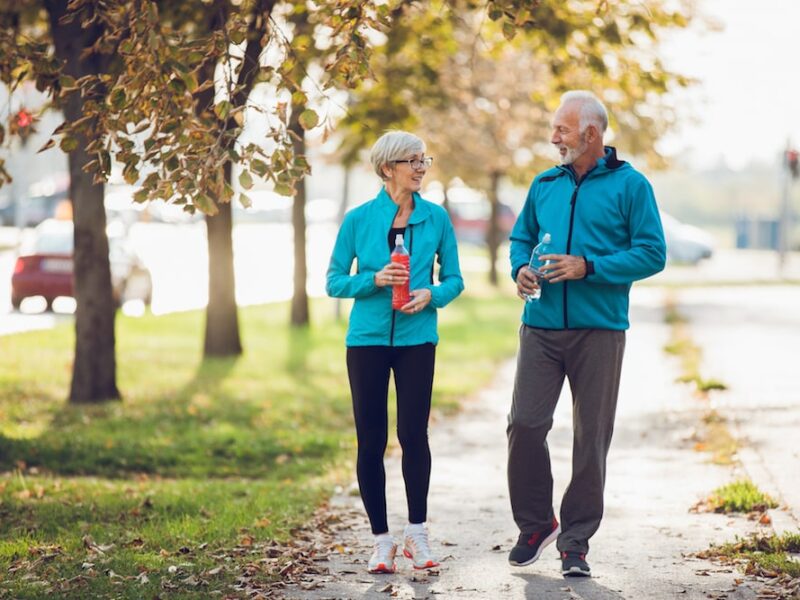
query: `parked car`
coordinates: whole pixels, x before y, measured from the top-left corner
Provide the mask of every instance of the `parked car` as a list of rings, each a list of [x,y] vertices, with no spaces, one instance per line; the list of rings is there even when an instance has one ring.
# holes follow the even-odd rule
[[[698,227],[684,223],[669,214],[661,212],[661,219],[664,231],[667,249],[667,256],[669,260],[678,263],[697,264],[700,260],[710,258],[714,249],[714,241],[711,235]]]
[[[12,306],[18,310],[25,297],[42,296],[46,300],[48,309],[52,308],[53,301],[60,296],[73,297],[73,225],[71,221],[47,219],[35,228],[31,248],[18,257],[15,264],[11,285]],[[152,281],[150,273],[130,246],[118,223],[111,223],[108,230],[110,263],[113,299],[118,306],[131,299],[138,299],[149,305],[152,297]]]
[[[487,197],[476,190],[466,188],[453,188],[448,191],[448,201],[450,209],[450,216],[457,238],[461,241],[477,244],[485,243],[490,218],[491,206]],[[516,216],[511,207],[501,201],[498,206],[498,222],[502,241],[507,239],[516,221]]]

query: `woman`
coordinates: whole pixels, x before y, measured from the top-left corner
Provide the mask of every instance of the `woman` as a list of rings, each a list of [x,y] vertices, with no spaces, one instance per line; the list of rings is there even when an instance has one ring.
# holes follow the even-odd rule
[[[388,434],[387,411],[390,370],[394,373],[397,402],[397,432],[402,451],[402,468],[408,504],[408,522],[404,532],[404,555],[412,560],[414,568],[423,569],[439,566],[431,552],[425,525],[431,462],[427,431],[431,400],[437,330],[437,311],[459,295],[463,288],[453,228],[445,209],[421,198],[418,192],[432,158],[424,156],[424,141],[410,133],[395,131],[384,134],[371,149],[371,164],[384,184],[377,197],[347,213],[338,234],[327,275],[327,292],[332,297],[354,298],[346,340],[347,362],[358,444],[357,471],[359,487],[375,540],[367,570],[373,573],[394,573],[397,547],[388,529],[386,509],[384,457]],[[401,234],[410,256],[410,270],[389,260],[397,234]],[[398,310],[392,310],[392,286],[405,284],[410,278],[411,300]],[[439,259],[438,285],[433,283],[434,260]],[[357,263],[356,274],[350,274],[354,259]]]

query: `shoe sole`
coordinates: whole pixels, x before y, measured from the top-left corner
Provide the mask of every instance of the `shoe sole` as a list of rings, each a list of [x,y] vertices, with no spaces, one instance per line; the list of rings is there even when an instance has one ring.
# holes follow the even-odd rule
[[[558,525],[554,531],[543,540],[536,554],[529,560],[522,562],[517,562],[509,560],[509,564],[512,566],[519,567],[527,566],[538,560],[546,546],[547,546],[556,540],[561,531],[560,525]]]
[[[441,565],[437,562],[430,560],[423,566],[418,566],[414,562],[413,556],[408,550],[404,549],[403,552],[404,556],[412,561],[412,565],[414,569],[419,570],[423,570],[433,568],[440,566]]]
[[[397,569],[396,564],[394,564],[390,567],[387,567],[385,563],[380,563],[373,569],[368,569],[369,574],[394,574]]]
[[[565,577],[591,577],[591,572],[583,570],[578,567],[573,567],[568,570],[562,570],[562,575]]]

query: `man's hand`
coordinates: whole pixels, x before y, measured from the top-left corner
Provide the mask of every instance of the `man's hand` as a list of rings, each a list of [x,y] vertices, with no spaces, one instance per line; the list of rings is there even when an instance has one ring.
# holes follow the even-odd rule
[[[517,287],[517,295],[524,300],[526,296],[534,293],[539,287],[536,275],[527,265],[520,268],[518,272],[516,281]]]
[[[562,281],[583,279],[586,274],[586,264],[584,258],[580,256],[557,254],[549,254],[540,256],[541,261],[550,261],[548,264],[541,267],[544,277],[548,282],[555,283]]]

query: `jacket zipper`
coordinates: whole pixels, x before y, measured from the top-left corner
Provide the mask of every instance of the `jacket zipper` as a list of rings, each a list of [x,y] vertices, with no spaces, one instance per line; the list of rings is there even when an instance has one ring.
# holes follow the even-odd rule
[[[576,186],[572,194],[570,201],[570,216],[568,234],[566,249],[566,254],[569,255],[571,250],[571,241],[573,230],[576,201],[579,188],[585,176],[576,182]],[[569,329],[568,318],[568,281],[564,281],[563,294],[564,329]]]

